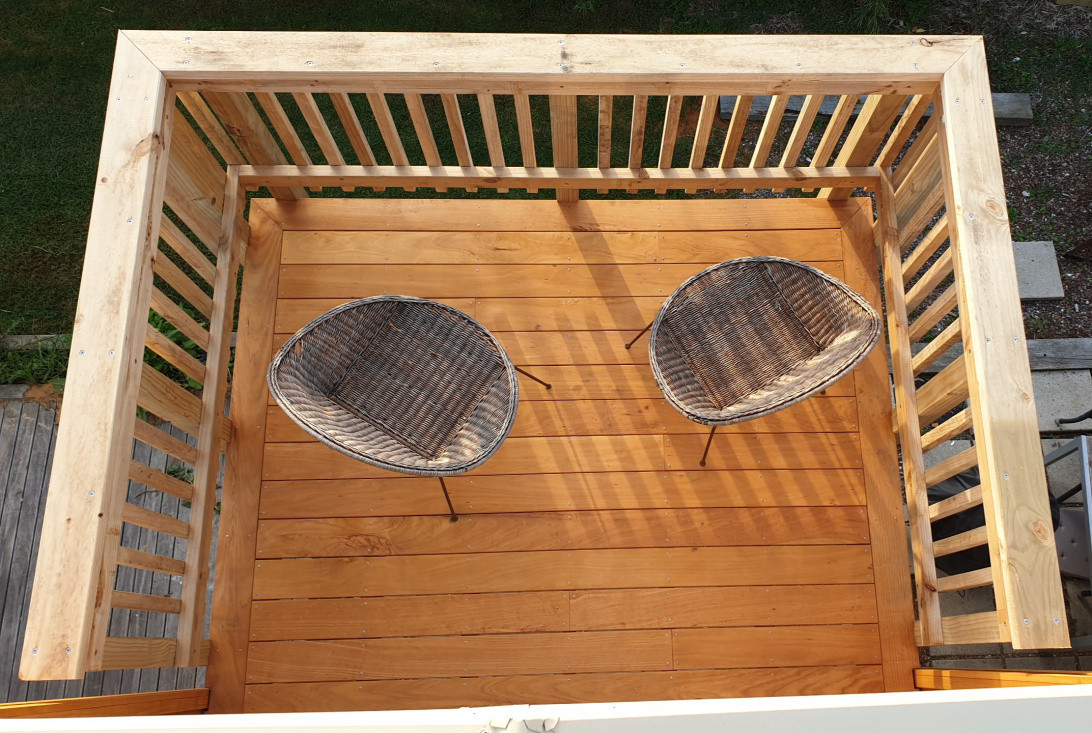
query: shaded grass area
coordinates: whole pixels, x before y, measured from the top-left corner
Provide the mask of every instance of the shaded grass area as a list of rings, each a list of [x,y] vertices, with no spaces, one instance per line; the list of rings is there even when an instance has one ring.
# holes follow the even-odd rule
[[[337,1],[309,4],[273,0],[264,2],[182,1],[169,3],[45,1],[27,4],[6,3],[0,10],[0,194],[0,333],[69,332],[74,313],[116,33],[121,28],[143,29],[514,32],[571,33],[985,33],[995,89],[1036,93],[1043,123],[1088,127],[1092,78],[1092,49],[1074,8],[1058,10],[1047,0],[1018,0],[1001,4],[976,0],[814,0],[805,3],[788,0],[544,0],[534,3],[440,0]],[[594,154],[594,105],[579,105],[582,164],[591,164]],[[487,159],[484,140],[476,134],[471,141],[476,159]],[[519,140],[505,138],[506,153],[515,155]],[[514,112],[499,108],[503,130],[515,130],[504,123]],[[622,126],[629,115],[618,107],[615,117]],[[646,146],[655,145],[655,131],[650,128]],[[549,160],[549,150],[538,150],[541,161]],[[680,147],[675,159],[684,160],[687,151]],[[649,119],[663,112],[652,106]]]
[[[0,385],[13,384],[52,384],[59,392],[63,387],[69,353],[69,349],[66,341],[61,343],[21,349],[9,349],[0,344]]]

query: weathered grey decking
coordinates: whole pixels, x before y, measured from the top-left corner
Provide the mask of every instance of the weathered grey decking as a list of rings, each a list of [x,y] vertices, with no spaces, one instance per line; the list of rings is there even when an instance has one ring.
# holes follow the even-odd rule
[[[19,661],[56,432],[56,412],[29,401],[0,401],[0,596],[0,702],[4,702],[188,688],[203,685],[204,669],[148,669],[90,673],[83,681],[25,682],[18,678]],[[175,632],[168,624],[178,622],[174,615],[114,611],[108,634],[135,636],[171,636]],[[162,595],[178,595],[169,576],[122,568],[116,585],[117,589]],[[124,544],[183,559],[185,544],[180,540],[158,538],[149,532],[125,525]],[[178,500],[132,483],[129,501],[166,513],[187,512]],[[150,466],[165,469],[168,457],[137,442],[134,451],[151,452]]]

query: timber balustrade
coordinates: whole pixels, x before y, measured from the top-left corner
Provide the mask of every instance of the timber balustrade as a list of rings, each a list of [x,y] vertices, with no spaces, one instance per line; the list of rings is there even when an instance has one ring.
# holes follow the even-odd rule
[[[1011,641],[1017,649],[1068,645],[982,43],[965,37],[805,37],[788,44],[765,37],[494,36],[140,31],[119,34],[66,391],[22,663],[27,679],[74,678],[89,670],[142,666],[203,665],[209,651],[204,626],[218,474],[233,428],[227,413],[238,278],[249,231],[243,213],[248,188],[286,201],[325,191],[553,191],[561,203],[599,192],[787,191],[838,201],[861,189],[874,193],[896,404],[895,418],[911,522],[921,644]],[[945,547],[932,536],[932,522],[979,504],[985,509],[985,529],[943,542],[988,546],[992,564],[987,570],[938,579],[934,559]],[[107,630],[119,608],[168,615],[167,638],[114,637]],[[943,616],[941,595],[980,586],[992,587],[997,610],[968,616]],[[119,565],[180,580],[168,597],[114,590]],[[187,540],[184,557],[168,557],[124,544],[124,524]],[[981,484],[940,504],[928,504],[927,489],[940,480],[977,465]],[[131,486],[180,498],[190,505],[180,518],[132,504]],[[956,436],[971,436],[975,447],[927,472],[923,456]],[[133,459],[133,440],[170,456],[180,469],[165,472]],[[755,95],[774,95],[763,121],[747,123]],[[956,343],[964,355],[935,374],[928,367]],[[736,95],[728,123],[716,123],[720,95]],[[828,96],[838,101],[831,118],[817,114]],[[791,96],[804,97],[798,115],[786,114]]]

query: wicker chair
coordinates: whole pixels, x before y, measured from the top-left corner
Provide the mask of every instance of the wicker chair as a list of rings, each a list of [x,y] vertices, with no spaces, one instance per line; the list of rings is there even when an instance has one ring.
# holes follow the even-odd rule
[[[363,462],[395,472],[439,477],[452,521],[458,520],[442,477],[464,473],[482,464],[499,449],[512,427],[518,404],[517,370],[495,337],[477,322],[454,308],[432,301],[402,296],[379,296],[347,303],[319,317],[289,339],[273,360],[267,376],[273,398],[293,421],[325,445]]]
[[[864,299],[835,278],[803,263],[772,257],[755,257],[729,261],[702,271],[681,285],[663,304],[650,328],[650,360],[655,380],[670,404],[689,419],[712,427],[700,464],[704,466],[716,427],[754,419],[795,404],[838,381],[859,364],[877,343],[881,334],[880,318]]]

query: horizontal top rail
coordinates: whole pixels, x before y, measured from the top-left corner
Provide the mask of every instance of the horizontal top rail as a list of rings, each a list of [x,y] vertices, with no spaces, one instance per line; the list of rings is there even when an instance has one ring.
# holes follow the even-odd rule
[[[712,36],[528,34],[245,32],[122,30],[178,89],[275,89],[280,90],[383,89],[386,84],[396,91],[511,91],[514,83],[524,93],[581,92],[582,83],[592,95],[644,84],[652,94],[708,93],[717,85],[726,93],[922,93],[934,91],[941,77],[980,38],[969,36]]]

